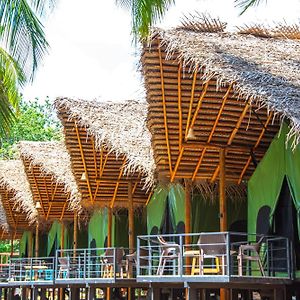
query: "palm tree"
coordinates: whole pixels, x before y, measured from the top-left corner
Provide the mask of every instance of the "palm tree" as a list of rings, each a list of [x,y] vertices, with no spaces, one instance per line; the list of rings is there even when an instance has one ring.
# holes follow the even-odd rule
[[[33,80],[36,71],[39,64],[47,52],[49,46],[46,40],[41,20],[46,14],[48,9],[53,9],[55,0],[0,0],[0,136],[3,136],[8,130],[14,119],[14,114],[20,100],[19,88],[23,86],[25,82]]]
[[[145,40],[149,35],[150,29],[156,22],[161,20],[171,5],[175,3],[175,0],[116,0],[116,3],[121,6],[122,6],[131,11],[132,23],[132,30],[135,42],[139,39]],[[241,14],[243,14],[249,7],[257,5],[262,1],[260,0],[235,0],[236,6],[242,9]]]
[[[122,6],[131,11],[132,21],[132,30],[135,41],[140,38],[143,39],[147,38],[149,35],[150,29],[155,23],[157,21],[161,20],[171,5],[175,3],[175,0],[116,0],[116,3],[121,6]]]

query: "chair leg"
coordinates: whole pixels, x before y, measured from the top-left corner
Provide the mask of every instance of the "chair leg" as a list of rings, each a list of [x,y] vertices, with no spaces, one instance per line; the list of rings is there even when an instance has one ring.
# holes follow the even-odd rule
[[[265,277],[265,275],[263,267],[260,259],[258,259],[258,262],[259,268],[263,277]]]
[[[160,272],[162,271],[160,271],[162,264],[163,260],[163,256],[161,255],[159,260],[159,264],[157,270],[156,275],[161,275]]]
[[[166,260],[164,257],[162,264],[162,266],[160,272],[160,276],[162,276],[164,272],[166,261]]]
[[[240,255],[237,257],[238,261],[238,276],[243,276],[242,269],[242,258]]]

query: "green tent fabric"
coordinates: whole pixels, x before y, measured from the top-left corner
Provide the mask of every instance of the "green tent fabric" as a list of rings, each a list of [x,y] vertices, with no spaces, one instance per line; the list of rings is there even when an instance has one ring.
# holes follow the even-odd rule
[[[109,209],[105,208],[94,212],[89,222],[88,229],[88,243],[90,247],[92,240],[95,240],[97,248],[101,248],[105,247],[105,242],[107,237],[108,229],[108,210]],[[113,215],[112,224],[112,246],[116,245],[115,244],[115,218]]]
[[[185,192],[183,186],[179,184],[175,184],[170,186],[168,196],[171,214],[171,218],[173,225],[174,229],[176,230],[178,223],[181,222],[185,223]]]
[[[271,209],[273,215],[280,192],[285,174],[285,154],[286,126],[284,126],[279,134],[275,137],[266,153],[248,182],[248,233],[256,233],[256,220],[259,210],[263,205],[268,205]]]
[[[128,216],[125,214],[119,214],[119,215],[115,217],[115,243],[116,247],[121,247],[128,248]]]
[[[300,148],[299,144],[294,151],[291,146],[291,140],[287,145],[285,153],[286,169],[286,173],[291,193],[297,212],[298,230],[299,238],[300,240]]]
[[[147,206],[147,228],[148,234],[150,234],[153,228],[156,227],[160,230],[163,220],[165,212],[167,202],[168,192],[169,192],[167,187],[159,185],[154,191],[154,192]]]
[[[25,231],[22,236],[20,241],[19,248],[20,249],[19,252],[19,256],[21,257],[25,257],[27,248],[29,233],[28,231]]]
[[[78,230],[77,235],[77,247],[78,249],[87,248],[89,247],[88,242],[88,230],[85,228],[81,228],[83,229]]]
[[[65,226],[64,231],[64,243],[63,248],[61,244],[60,246],[61,238],[61,232],[62,224],[57,221],[54,221],[48,234],[47,254],[49,256],[53,247],[53,246],[57,245],[60,249],[68,249],[70,245],[69,238],[69,231],[67,226]]]

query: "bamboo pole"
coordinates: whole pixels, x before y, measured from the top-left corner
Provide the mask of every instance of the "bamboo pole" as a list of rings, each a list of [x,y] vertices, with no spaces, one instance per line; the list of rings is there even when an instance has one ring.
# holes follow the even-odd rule
[[[36,258],[39,257],[39,223],[37,220],[36,224],[35,233],[35,256]]]
[[[33,257],[33,241],[32,232],[29,232],[28,243],[28,257],[31,258]]]
[[[220,227],[220,231],[226,231],[227,229],[227,209],[226,200],[225,189],[226,185],[225,180],[225,172],[226,174],[225,167],[225,149],[221,149],[220,152],[220,161],[219,186],[219,194],[220,200],[219,198]]]
[[[77,232],[77,225],[78,219],[77,212],[74,212],[74,217],[73,234],[73,258],[77,257],[76,256],[77,246],[78,243],[77,238],[78,237]]]
[[[108,223],[107,227],[108,225],[107,240],[107,247],[112,247],[112,208],[108,207]]]
[[[219,177],[219,205],[220,225],[220,231],[222,232],[227,230],[227,215],[226,196],[225,191],[226,183],[225,184],[226,177],[225,172],[226,174],[225,167],[225,149],[221,149],[220,152],[219,160],[220,160],[219,164],[220,168]],[[227,289],[222,288],[221,290],[220,288],[220,300],[227,300]]]
[[[189,179],[185,179],[185,233],[187,234],[191,233],[191,187],[192,189],[191,180]],[[188,267],[191,263],[190,257],[187,257],[186,262],[187,267],[186,270],[186,274],[190,274],[190,268]],[[185,241],[184,241],[187,248],[188,250],[188,246],[187,245],[191,243],[191,239],[190,236],[186,235],[185,237]]]
[[[14,236],[12,232],[11,235],[11,243],[10,252],[11,250],[10,256],[12,259],[14,251],[13,246],[13,240],[14,242],[13,237]]]
[[[65,226],[63,222],[61,222],[61,235],[60,239],[61,253],[61,257],[65,256],[64,255],[63,250],[64,250],[65,234],[64,236]],[[65,298],[65,290],[64,288],[60,288],[59,291],[59,298],[60,300],[64,300]]]
[[[130,180],[128,183],[128,202],[129,200],[128,207],[128,218],[129,230],[128,234],[129,238],[129,251],[132,253],[134,250],[135,243],[134,242],[134,215],[133,200],[132,187],[132,183]]]

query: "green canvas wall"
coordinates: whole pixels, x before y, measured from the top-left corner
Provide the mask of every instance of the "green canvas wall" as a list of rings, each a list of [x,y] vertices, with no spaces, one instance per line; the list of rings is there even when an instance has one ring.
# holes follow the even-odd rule
[[[70,244],[69,237],[70,236],[68,227],[66,226],[65,225],[64,232],[64,244],[62,248],[61,242],[61,238],[62,224],[57,221],[54,221],[49,232],[48,233],[47,252],[48,257],[54,245],[58,245],[58,248],[63,249],[61,248],[66,249],[70,248]],[[54,249],[57,250],[59,249]]]
[[[299,144],[293,151],[292,146],[293,139],[287,142],[287,136],[289,132],[288,125],[284,124],[279,132],[272,142],[267,152],[257,167],[248,183],[248,233],[256,233],[256,221],[259,209],[264,205],[268,205],[271,209],[270,224],[272,223],[273,216],[281,189],[284,178],[286,175],[298,216],[298,231],[300,235],[300,152],[300,148]]]

